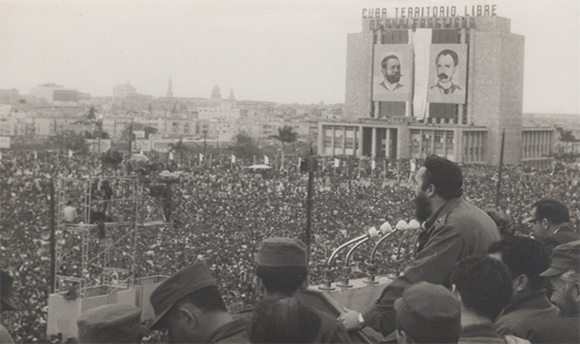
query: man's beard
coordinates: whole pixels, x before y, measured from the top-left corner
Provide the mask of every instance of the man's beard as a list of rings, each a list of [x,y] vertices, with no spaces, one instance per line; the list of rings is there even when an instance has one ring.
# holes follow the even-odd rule
[[[394,84],[399,82],[401,75],[399,74],[396,74],[392,75],[386,75],[386,79],[389,83]]]
[[[414,201],[416,206],[415,213],[416,219],[421,223],[427,220],[432,214],[432,210],[430,202],[425,193],[422,191],[415,197]]]

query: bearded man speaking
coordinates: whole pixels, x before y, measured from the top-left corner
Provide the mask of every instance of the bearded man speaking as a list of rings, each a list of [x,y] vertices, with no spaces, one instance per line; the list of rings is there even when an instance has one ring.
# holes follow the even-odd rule
[[[458,165],[444,158],[433,155],[428,157],[415,176],[416,212],[417,220],[423,223],[419,236],[416,256],[413,265],[406,269],[404,274],[396,279],[384,289],[378,300],[364,309],[361,313],[352,311],[342,314],[339,318],[348,330],[360,330],[367,325],[387,336],[396,329],[394,301],[402,296],[406,287],[421,281],[450,287],[450,275],[453,265],[465,257],[485,253],[490,243],[500,240],[499,231],[493,220],[482,210],[462,199],[463,190],[462,173]]]

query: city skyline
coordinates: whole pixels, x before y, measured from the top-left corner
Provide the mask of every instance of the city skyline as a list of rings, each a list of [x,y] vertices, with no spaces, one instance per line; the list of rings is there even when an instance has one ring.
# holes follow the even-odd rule
[[[398,2],[372,1],[215,1],[82,1],[22,1],[0,0],[0,89],[16,88],[24,95],[37,85],[51,82],[97,96],[112,96],[114,86],[130,81],[138,93],[164,97],[171,77],[174,97],[209,97],[216,82],[226,97],[233,88],[237,99],[289,103],[344,103],[347,34],[360,32],[362,24],[362,10],[370,8],[396,9]],[[404,6],[465,5],[497,4],[497,16],[511,18],[511,32],[525,36],[524,112],[580,114],[580,28],[578,23],[580,3],[575,0],[546,1],[499,0],[494,2],[482,1],[406,1]]]

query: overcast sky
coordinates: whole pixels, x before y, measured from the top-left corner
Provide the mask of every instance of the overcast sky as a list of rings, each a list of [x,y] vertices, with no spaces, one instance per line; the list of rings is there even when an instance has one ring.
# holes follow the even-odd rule
[[[56,1],[0,0],[0,89],[16,88],[23,94],[29,93],[30,88],[42,83],[52,82],[96,96],[110,96],[115,85],[130,81],[138,93],[159,96],[165,95],[169,78],[173,80],[173,92],[176,97],[209,97],[213,86],[218,83],[225,98],[233,88],[237,99],[271,101],[286,103],[344,103],[347,33],[360,32],[362,27],[361,13],[363,8],[385,7],[392,10],[399,5],[392,1],[251,0],[246,1],[190,0],[186,1],[166,0],[133,1],[113,0]],[[497,15],[511,19],[511,32],[525,36],[524,112],[561,113],[580,113],[580,0],[571,0],[421,1],[405,1],[405,6],[497,4]]]

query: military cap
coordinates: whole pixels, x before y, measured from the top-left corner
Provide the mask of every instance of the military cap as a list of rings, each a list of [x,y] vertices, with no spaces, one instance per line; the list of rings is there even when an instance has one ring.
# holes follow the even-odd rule
[[[154,310],[156,316],[151,326],[151,329],[158,329],[161,323],[160,321],[176,302],[188,295],[205,288],[210,287],[217,286],[216,280],[213,276],[211,271],[204,262],[197,262],[181,270],[161,283],[153,292],[150,297],[150,302]]]
[[[148,329],[140,323],[141,313],[140,309],[134,306],[125,304],[111,304],[93,308],[87,311],[80,316],[77,321],[78,331],[78,339],[80,343],[130,343],[139,342],[143,336],[148,334]]]
[[[580,241],[573,241],[555,247],[552,253],[551,265],[549,269],[540,274],[540,276],[547,277],[551,277],[559,275],[571,270],[580,273]]]
[[[0,269],[0,299],[3,304],[2,307],[2,311],[8,311],[17,309],[16,305],[12,298],[12,290],[13,278],[6,272]]]
[[[295,267],[306,266],[306,250],[304,244],[300,241],[301,240],[283,237],[274,237],[263,240],[258,247],[258,252],[255,258],[255,262],[260,266],[269,267]]]
[[[426,282],[420,282],[406,288],[402,297],[395,301],[394,306],[397,313],[397,320],[404,329],[406,333],[419,342],[427,343],[444,339],[452,340],[459,337],[461,329],[460,317],[461,311],[461,304],[459,300],[451,294],[451,292],[441,285],[437,285]]]

